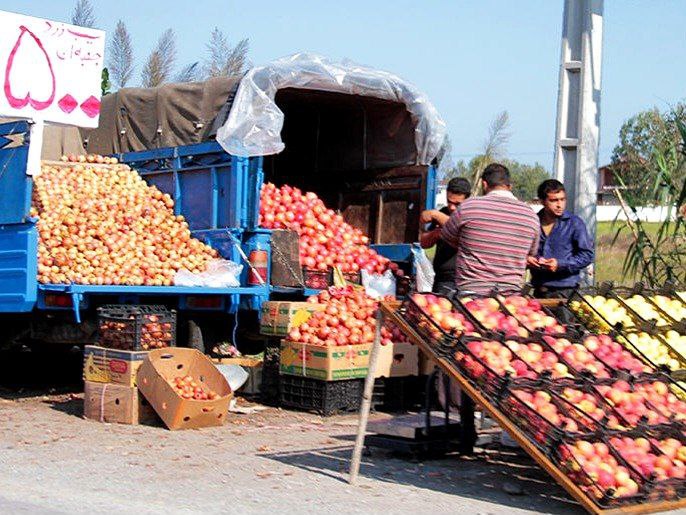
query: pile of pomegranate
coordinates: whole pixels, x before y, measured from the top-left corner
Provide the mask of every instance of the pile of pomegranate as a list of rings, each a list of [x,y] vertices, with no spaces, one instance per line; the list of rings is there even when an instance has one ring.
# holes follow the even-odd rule
[[[298,327],[290,330],[288,336],[291,341],[324,346],[336,346],[373,343],[375,332],[375,315],[378,305],[378,301],[368,296],[363,289],[348,286],[341,288],[330,288],[308,298],[308,302],[327,305],[325,310],[313,312],[309,319]],[[382,344],[386,345],[392,342],[393,329],[388,327],[382,327]]]
[[[104,347],[125,350],[134,350],[137,335],[135,333],[136,329],[135,316],[130,314],[129,321],[104,320],[99,323],[99,344]],[[144,322],[140,327],[140,350],[148,350],[169,347],[174,339],[171,322],[160,320],[159,315],[144,315]]]
[[[218,394],[200,382],[195,380],[191,375],[177,376],[172,380],[171,384],[178,395],[187,400],[214,400],[218,398]]]
[[[175,275],[181,267],[193,272],[204,272],[209,261],[218,256],[217,252],[197,239],[192,238],[188,224],[182,216],[174,216],[172,198],[146,183],[136,172],[125,165],[118,164],[116,158],[89,155],[63,157],[64,164],[43,164],[40,174],[34,177],[34,184],[31,215],[39,218],[38,278],[41,283],[108,285],[138,285],[171,286]]]
[[[399,276],[403,276],[403,271],[396,264],[369,248],[369,238],[360,230],[346,223],[341,215],[326,207],[324,203],[316,194],[311,192],[303,193],[300,189],[285,185],[279,188],[270,182],[262,186],[259,216],[259,226],[269,229],[286,229],[294,231],[299,235],[300,261],[307,269],[325,271],[333,267],[339,267],[342,273],[355,273],[364,269],[371,273],[380,274],[389,269]]]

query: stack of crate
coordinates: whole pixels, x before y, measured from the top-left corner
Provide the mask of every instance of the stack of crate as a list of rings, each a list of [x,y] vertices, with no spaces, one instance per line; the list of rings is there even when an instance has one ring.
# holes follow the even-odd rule
[[[157,416],[152,408],[139,393],[136,382],[137,371],[151,350],[174,346],[176,341],[176,312],[163,306],[143,306],[109,305],[98,308],[98,345],[86,346],[84,352],[84,370],[83,375],[85,384],[84,407],[84,417],[102,422],[130,424],[156,423]]]

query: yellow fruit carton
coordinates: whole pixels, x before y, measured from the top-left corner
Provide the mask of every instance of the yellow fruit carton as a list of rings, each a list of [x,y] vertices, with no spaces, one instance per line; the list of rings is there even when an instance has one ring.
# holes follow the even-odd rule
[[[275,301],[268,301],[263,304],[261,310],[260,333],[269,336],[287,336],[290,330],[298,327],[307,321],[315,311],[320,311],[325,309],[327,305],[304,302]]]

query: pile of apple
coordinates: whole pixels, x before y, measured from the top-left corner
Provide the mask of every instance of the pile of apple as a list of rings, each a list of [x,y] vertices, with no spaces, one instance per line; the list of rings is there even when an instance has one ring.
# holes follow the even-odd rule
[[[502,333],[508,337],[518,336],[523,337],[529,336],[528,331],[523,327],[519,323],[515,317],[502,312],[498,300],[494,298],[480,298],[472,299],[468,297],[460,299],[462,304],[479,322],[485,329]]]
[[[634,295],[630,297],[621,299],[641,318],[646,321],[654,321],[660,327],[665,327],[671,323],[663,317],[654,305],[641,295]]]
[[[285,185],[280,188],[271,183],[265,183],[262,188],[260,201],[259,226],[269,229],[286,229],[295,231],[299,236],[300,261],[307,269],[325,271],[333,267],[339,267],[343,273],[355,273],[364,269],[371,273],[380,274],[389,269],[399,276],[403,276],[403,271],[394,263],[369,248],[369,238],[360,230],[346,223],[341,215],[328,208],[316,194],[311,192],[303,193],[300,189]]]
[[[662,441],[656,441],[659,452],[651,445],[651,441],[645,438],[613,437],[609,439],[610,445],[619,453],[624,460],[644,477],[648,479],[654,479],[658,481],[662,481],[674,478],[679,479],[686,479],[686,447],[682,445],[680,441],[675,439],[666,439]]]
[[[592,393],[569,387],[565,387],[559,395],[597,422],[605,421],[606,425],[611,429],[625,429],[623,423],[616,414],[613,413],[609,407],[603,401],[599,399]]]
[[[544,336],[544,339],[553,350],[558,353],[565,362],[576,372],[587,372],[593,374],[594,377],[601,379],[606,379],[611,377],[611,373],[602,362],[598,360],[590,350],[580,343],[573,343],[565,338],[554,338],[550,336]]]
[[[580,415],[578,421],[567,414],[560,411],[551,394],[541,390],[535,390],[531,391],[521,389],[511,390],[511,395],[516,397],[527,406],[537,413],[552,426],[556,428],[560,428],[567,432],[576,433],[592,431],[595,429],[591,420],[584,420]],[[551,436],[542,426],[535,436],[539,442],[545,444]],[[537,425],[534,420],[529,419],[530,414],[525,412],[518,415],[528,418],[527,426]],[[517,403],[509,403],[509,409],[517,409]]]
[[[570,302],[570,308],[575,312],[588,328],[601,332],[608,332],[614,328],[617,324],[621,323],[624,328],[631,328],[635,326],[634,321],[625,308],[617,299],[609,298],[599,295],[583,295],[584,302],[575,299]]]
[[[517,357],[530,366],[533,370],[539,374],[550,370],[552,379],[571,377],[568,367],[564,363],[560,362],[556,354],[547,350],[540,343],[520,343],[513,340],[508,340],[504,343],[513,353]]]
[[[579,440],[573,443],[563,444],[559,447],[563,467],[567,470],[569,475],[583,489],[594,498],[600,499],[606,496],[620,498],[635,495],[639,490],[639,484],[633,479],[629,470],[624,466],[619,464],[617,460],[611,453],[608,445],[602,442],[592,442],[584,440]]]
[[[488,372],[479,361],[483,362],[489,369],[499,377],[509,375],[514,378],[520,378],[537,379],[537,373],[533,370],[522,360],[515,356],[511,350],[501,342],[494,340],[474,340],[466,344],[468,349],[478,360],[473,358],[470,354],[460,350],[455,352],[454,357],[467,371],[470,376],[475,379],[480,379]]]
[[[102,320],[99,325],[99,344],[104,347],[123,350],[133,350],[136,338],[136,326],[135,321],[136,315],[129,315],[129,321]],[[171,323],[160,319],[159,315],[143,315],[144,322],[140,327],[140,349],[149,350],[168,347],[172,344],[174,337]]]
[[[502,298],[500,299],[507,311],[520,321],[523,326],[532,330],[541,330],[549,334],[560,334],[566,332],[566,327],[558,322],[555,318],[545,313],[539,301],[535,299],[517,295]]]
[[[430,318],[444,331],[454,336],[459,336],[463,334],[476,334],[475,329],[472,323],[468,321],[464,315],[456,310],[451,301],[447,298],[428,293],[416,293],[411,296],[412,301]],[[441,337],[440,333],[433,334],[434,337]],[[430,326],[426,328],[430,331],[435,329]]]
[[[633,387],[626,381],[619,380],[611,385],[597,386],[597,390],[632,427],[637,425],[644,416],[648,425],[667,424],[671,416],[682,421],[686,416],[686,403],[678,399],[665,383],[660,382],[644,383],[637,384]]]
[[[583,345],[597,357],[611,368],[628,372],[634,375],[655,372],[653,369],[624,348],[621,344],[606,335],[589,335],[583,341]]]
[[[38,218],[38,278],[41,283],[109,285],[172,285],[176,272],[182,268],[195,272],[205,271],[209,261],[218,256],[216,251],[192,237],[188,224],[183,217],[174,215],[172,198],[146,183],[135,171],[111,158],[90,155],[63,157],[64,164],[43,164],[39,175],[35,176],[31,214]]]
[[[651,300],[655,303],[666,313],[677,322],[686,319],[686,304],[678,299],[673,299],[667,296],[661,295],[656,295],[651,297]]]
[[[678,370],[682,368],[679,360],[673,353],[673,351],[658,338],[644,332],[638,333],[630,333],[618,337],[619,342],[627,341],[648,358],[653,363],[657,365],[664,365],[673,371]],[[676,350],[675,345],[686,352],[686,337],[674,331],[669,331],[666,336],[668,343],[671,343],[672,349]]]
[[[375,325],[375,313],[379,303],[367,295],[363,289],[348,286],[343,288],[330,288],[308,298],[308,302],[325,304],[326,308],[321,311],[315,311],[307,321],[296,328],[290,329],[288,337],[291,341],[323,346],[339,346],[372,343],[374,339]],[[392,342],[392,332],[387,328],[382,328],[382,344],[388,344]]]
[[[190,375],[183,376],[176,376],[170,383],[178,395],[185,399],[192,400],[213,400],[218,399],[219,395],[201,382],[196,380]]]

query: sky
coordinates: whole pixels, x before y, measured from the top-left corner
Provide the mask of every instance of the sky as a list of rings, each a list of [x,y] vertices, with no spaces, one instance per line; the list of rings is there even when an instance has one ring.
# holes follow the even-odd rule
[[[528,163],[538,162],[552,170],[563,6],[562,0],[422,0],[348,0],[340,2],[284,0],[237,1],[233,0],[92,0],[99,28],[111,33],[118,19],[123,19],[131,32],[137,60],[136,80],[144,60],[163,31],[169,27],[176,31],[179,67],[203,59],[210,32],[215,26],[223,30],[232,42],[250,38],[250,60],[256,66],[295,52],[313,52],[339,59],[345,58],[395,73],[425,92],[446,121],[453,148],[453,159],[469,159],[481,151],[490,123],[501,110],[509,111],[512,135],[507,148],[507,157]],[[656,106],[663,109],[686,98],[686,0],[605,0],[601,111],[600,165],[608,163],[622,122],[636,112]],[[0,0],[0,9],[61,21],[69,21],[76,0]]]

